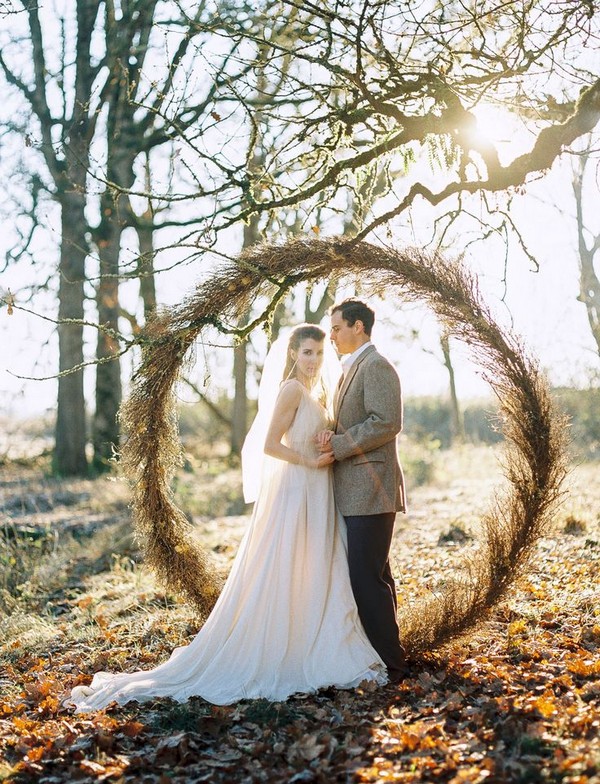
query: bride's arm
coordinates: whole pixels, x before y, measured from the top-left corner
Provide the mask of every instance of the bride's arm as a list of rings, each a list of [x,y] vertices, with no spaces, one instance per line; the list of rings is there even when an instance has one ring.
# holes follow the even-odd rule
[[[284,445],[281,441],[285,433],[290,427],[293,421],[303,393],[300,383],[293,381],[283,385],[277,399],[265,441],[264,452],[270,456],[297,465],[303,465],[313,468],[319,468],[328,465],[334,461],[333,456],[329,454],[321,455],[317,458],[306,457]]]

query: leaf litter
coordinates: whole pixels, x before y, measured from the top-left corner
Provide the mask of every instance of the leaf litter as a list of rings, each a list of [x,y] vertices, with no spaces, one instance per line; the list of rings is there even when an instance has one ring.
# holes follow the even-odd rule
[[[139,562],[139,555],[121,520],[122,506],[116,505],[114,518],[91,530],[84,525],[79,539],[70,531],[54,539],[53,551],[36,548],[35,562],[21,584],[4,596],[0,627],[0,781],[51,784],[63,782],[336,782],[563,782],[581,784],[600,782],[600,490],[597,464],[583,464],[572,469],[567,496],[550,533],[541,540],[529,569],[508,597],[474,633],[412,664],[407,678],[398,685],[374,689],[370,683],[351,691],[325,689],[313,695],[297,695],[280,704],[257,699],[219,708],[194,697],[184,705],[165,699],[76,716],[61,704],[74,684],[87,683],[98,669],[122,671],[153,667],[193,636],[202,623],[189,608],[164,593]],[[477,539],[477,521],[499,476],[493,450],[471,447],[453,451],[443,476],[413,492],[409,516],[399,519],[392,552],[400,601],[408,601],[452,578],[462,555]],[[2,485],[4,508],[18,510],[19,524],[34,529],[54,514],[51,524],[60,532],[60,503],[18,504],[16,495],[47,493],[40,476],[19,467],[26,475]],[[224,571],[231,562],[236,547],[219,548],[220,542],[237,543],[247,522],[246,516],[197,521],[198,535],[219,557]],[[71,500],[66,519],[100,513],[98,498],[113,498],[114,488],[102,480],[62,484],[60,492]],[[115,540],[121,543],[117,553],[110,553]]]

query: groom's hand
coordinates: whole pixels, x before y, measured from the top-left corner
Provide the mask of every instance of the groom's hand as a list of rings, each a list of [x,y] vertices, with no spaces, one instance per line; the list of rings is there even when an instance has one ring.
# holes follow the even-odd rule
[[[316,459],[315,464],[315,468],[322,468],[332,464],[335,460],[332,452],[322,454]]]
[[[329,455],[333,455],[333,449],[331,444],[328,440],[328,442],[322,444],[318,444],[317,447],[318,451],[323,455],[327,454]]]

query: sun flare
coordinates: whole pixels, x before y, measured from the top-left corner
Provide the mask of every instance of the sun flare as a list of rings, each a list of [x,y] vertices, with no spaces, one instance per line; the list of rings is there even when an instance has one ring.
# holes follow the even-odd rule
[[[489,104],[482,104],[475,107],[472,111],[477,121],[476,134],[484,141],[494,145],[510,143],[522,128],[515,115],[499,107]]]

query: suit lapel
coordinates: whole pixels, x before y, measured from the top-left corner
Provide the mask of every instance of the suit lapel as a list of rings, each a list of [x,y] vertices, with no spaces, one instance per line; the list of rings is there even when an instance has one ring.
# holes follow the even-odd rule
[[[334,429],[337,429],[340,411],[344,398],[357,371],[360,365],[363,361],[371,352],[376,350],[373,344],[363,351],[349,369],[345,379],[342,375],[343,380],[336,392],[334,407],[335,422]]]
[[[334,394],[333,402],[333,406],[334,416],[337,411],[339,397],[341,388],[345,379],[342,372],[338,381]]]

